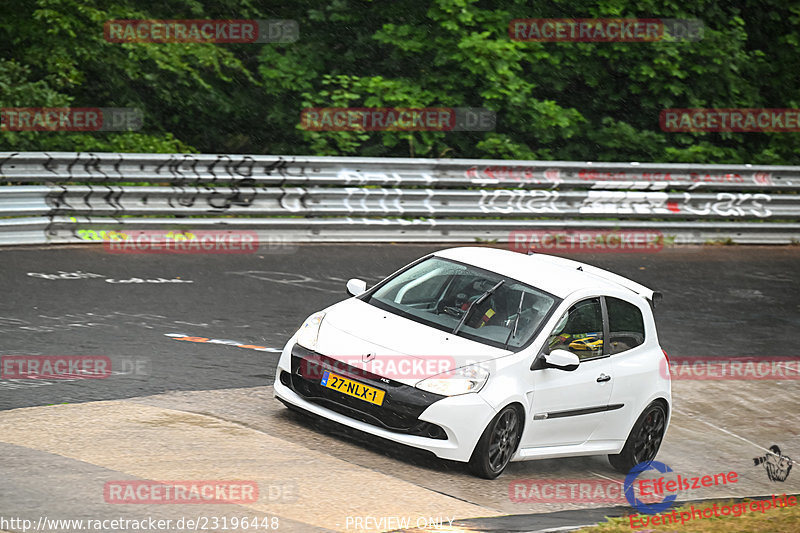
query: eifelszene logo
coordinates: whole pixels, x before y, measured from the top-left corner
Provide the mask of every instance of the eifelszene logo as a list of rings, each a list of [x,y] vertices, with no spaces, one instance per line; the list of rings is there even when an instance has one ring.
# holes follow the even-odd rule
[[[641,514],[656,515],[668,509],[676,499],[679,491],[690,491],[703,488],[738,483],[738,473],[733,471],[702,475],[690,476],[679,474],[673,479],[667,479],[664,474],[673,473],[672,469],[664,463],[653,461],[637,464],[626,477],[624,485],[624,494],[629,503]],[[644,498],[656,498],[660,496],[664,498],[660,501],[645,502]],[[647,479],[646,472],[655,471],[657,478]],[[638,498],[635,492],[635,488],[638,488]],[[644,474],[645,479],[639,479]]]
[[[671,468],[665,464],[657,461],[651,461],[638,464],[631,469],[625,479],[624,486],[624,493],[627,500],[639,513],[650,514],[657,514],[669,508],[676,499],[678,494],[672,494],[667,496],[660,502],[648,504],[637,498],[634,492],[634,485],[640,475],[650,470],[654,470],[662,474],[673,472]]]

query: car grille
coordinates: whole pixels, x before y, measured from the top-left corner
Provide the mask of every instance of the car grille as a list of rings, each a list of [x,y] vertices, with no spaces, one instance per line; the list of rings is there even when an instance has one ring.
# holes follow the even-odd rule
[[[395,432],[415,435],[438,439],[447,439],[446,433],[441,427],[419,420],[421,414],[428,406],[446,397],[427,392],[390,379],[386,382],[379,376],[302,347],[296,344],[292,349],[291,366],[291,375],[281,375],[279,380],[305,399],[323,406],[338,413],[363,422]],[[383,403],[379,406],[341,393],[320,385],[322,375],[326,370],[385,391]]]

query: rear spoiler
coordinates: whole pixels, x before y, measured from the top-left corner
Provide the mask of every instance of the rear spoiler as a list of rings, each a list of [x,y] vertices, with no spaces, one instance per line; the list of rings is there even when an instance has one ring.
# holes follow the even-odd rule
[[[561,257],[543,254],[537,254],[529,251],[529,255],[535,255],[538,260],[542,260],[568,268],[572,268],[617,284],[643,297],[654,307],[663,297],[662,293],[648,288],[627,278],[597,267],[569,259]]]

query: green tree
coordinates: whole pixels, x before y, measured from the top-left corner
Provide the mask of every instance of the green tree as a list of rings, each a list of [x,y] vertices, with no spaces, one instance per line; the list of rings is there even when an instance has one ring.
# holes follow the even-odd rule
[[[141,0],[6,0],[0,24],[0,107],[134,107],[144,111],[144,127],[138,132],[0,132],[0,150],[79,150],[155,152],[199,152],[575,160],[793,164],[800,160],[797,133],[671,133],[660,130],[658,119],[662,109],[701,107],[800,107],[800,91],[794,79],[800,65],[800,6],[774,0],[732,2],[675,0],[667,3],[653,0],[559,0],[535,5],[523,0],[501,0],[489,3],[472,0],[399,0],[392,2],[337,0],[327,3],[293,0],[274,5],[254,0],[170,0],[155,4]],[[299,121],[304,107],[360,107],[470,107],[491,109],[497,116],[497,127],[492,132],[379,132],[305,131]],[[160,43],[110,43],[103,38],[103,25],[108,19],[295,19],[301,32],[297,42],[264,44]],[[622,17],[702,19],[705,29],[702,40],[619,43],[545,43],[512,41],[507,32],[512,18],[615,18]]]

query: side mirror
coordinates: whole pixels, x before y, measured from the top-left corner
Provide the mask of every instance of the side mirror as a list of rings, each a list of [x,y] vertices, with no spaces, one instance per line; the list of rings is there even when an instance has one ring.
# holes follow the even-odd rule
[[[579,360],[578,356],[571,352],[561,349],[556,349],[548,353],[543,355],[544,361],[544,366],[547,368],[555,368],[567,371],[572,371],[578,368],[579,364]]]
[[[357,296],[365,292],[367,287],[366,282],[362,280],[353,278],[347,281],[346,287],[347,293],[352,296]]]

